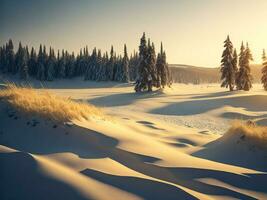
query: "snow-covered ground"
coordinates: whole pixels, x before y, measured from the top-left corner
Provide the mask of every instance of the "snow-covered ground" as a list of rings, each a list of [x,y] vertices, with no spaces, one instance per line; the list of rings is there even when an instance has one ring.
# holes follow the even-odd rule
[[[104,112],[111,116],[110,120],[75,121],[73,126],[68,126],[43,119],[38,119],[39,123],[34,126],[31,125],[32,117],[8,109],[0,103],[0,160],[2,164],[1,171],[3,177],[0,186],[4,199],[134,199],[267,199],[267,171],[266,150],[258,149],[252,149],[239,141],[222,140],[221,137],[230,126],[231,121],[235,119],[253,120],[262,125],[267,125],[267,94],[260,86],[255,84],[251,92],[234,91],[230,93],[216,84],[194,85],[174,84],[172,88],[168,88],[163,91],[156,91],[149,93],[135,94],[131,85],[108,82],[85,82],[78,79],[72,80],[61,80],[42,84],[48,90],[58,95],[93,104],[103,108]],[[37,81],[31,81],[32,86],[39,88],[41,84]]]

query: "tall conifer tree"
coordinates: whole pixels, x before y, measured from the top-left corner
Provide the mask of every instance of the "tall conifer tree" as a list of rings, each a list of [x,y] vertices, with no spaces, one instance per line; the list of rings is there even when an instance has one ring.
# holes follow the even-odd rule
[[[248,43],[247,43],[246,47],[243,51],[243,53],[241,58],[241,62],[238,74],[238,89],[248,91],[251,89],[252,85],[252,78],[250,66],[250,61],[253,60],[251,52],[249,48]]]
[[[263,66],[262,70],[262,74],[261,81],[263,85],[265,91],[267,91],[267,63],[265,50],[263,48],[262,60]]]
[[[235,70],[233,64],[233,46],[231,41],[230,40],[229,36],[227,36],[227,38],[224,42],[224,48],[225,48],[222,55],[221,66],[221,70],[220,68],[221,74],[221,78],[222,82],[221,87],[224,87],[229,88],[230,91],[233,91],[235,83]]]
[[[121,78],[122,76],[121,81],[126,82],[130,81],[129,80],[129,60],[127,50],[126,44],[124,44],[124,55],[122,61],[122,71],[123,69],[122,73]]]
[[[144,32],[142,37],[141,37],[139,49],[139,60],[138,73],[138,77],[135,86],[135,91],[138,92],[148,89],[148,82],[150,77],[149,76],[149,71],[147,63],[147,53],[148,55],[147,43],[145,34]]]

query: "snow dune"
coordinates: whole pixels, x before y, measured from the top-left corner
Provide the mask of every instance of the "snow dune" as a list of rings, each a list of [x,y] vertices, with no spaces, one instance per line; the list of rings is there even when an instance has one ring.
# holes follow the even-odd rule
[[[187,85],[175,84],[172,89],[143,94],[134,94],[132,86],[116,84],[84,82],[74,78],[72,88],[66,88],[67,81],[56,81],[52,83],[46,83],[45,87],[51,92],[62,97],[68,97],[83,102],[101,106],[110,118],[106,119],[72,120],[69,124],[21,113],[0,101],[0,147],[1,199],[151,199],[267,199],[267,172],[266,149],[253,146],[246,140],[239,139],[243,135],[222,136],[229,127],[233,118],[248,119],[265,124],[267,111],[265,100],[267,96],[258,85],[250,92],[225,92],[216,85]]]

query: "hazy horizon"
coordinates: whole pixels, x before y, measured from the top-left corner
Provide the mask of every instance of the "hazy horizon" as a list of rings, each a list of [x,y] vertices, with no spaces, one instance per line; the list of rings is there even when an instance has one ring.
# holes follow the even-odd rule
[[[19,40],[25,45],[33,46],[38,49],[40,43],[59,49],[66,49],[76,53],[87,44],[90,49],[96,47],[105,51],[109,51],[112,44],[117,53],[123,52],[123,44],[126,43],[130,54],[134,50],[138,50],[139,40],[144,31],[155,44],[158,51],[161,40],[167,53],[167,61],[171,64],[182,64],[206,67],[218,67],[220,64],[221,55],[223,48],[223,42],[228,34],[238,51],[242,40],[249,42],[256,63],[261,63],[261,57],[262,49],[267,46],[267,30],[264,26],[265,18],[267,14],[264,10],[267,4],[264,0],[251,1],[247,0],[237,0],[233,2],[229,0],[218,0],[214,1],[208,0],[197,1],[175,0],[162,1],[158,0],[148,0],[144,2],[140,0],[134,1],[129,1],[117,0],[111,1],[97,0],[79,0],[75,1],[67,0],[59,0],[55,1],[49,0],[41,2],[37,2],[33,0],[22,1],[16,0],[0,0],[0,44],[2,45],[11,37],[17,47]]]

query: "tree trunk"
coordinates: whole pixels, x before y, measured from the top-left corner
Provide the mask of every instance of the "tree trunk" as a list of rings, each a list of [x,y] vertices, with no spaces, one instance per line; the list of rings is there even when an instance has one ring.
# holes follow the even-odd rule
[[[231,84],[229,87],[230,91],[233,91],[233,86]]]

